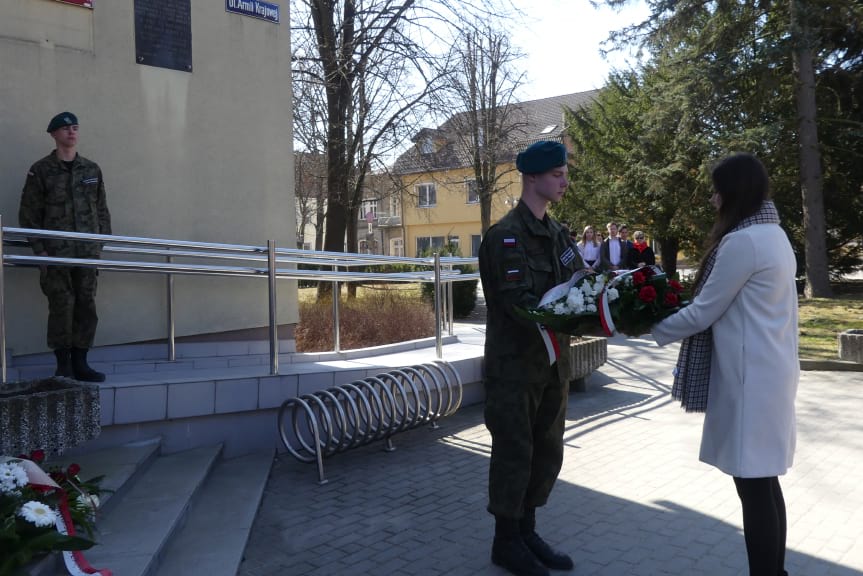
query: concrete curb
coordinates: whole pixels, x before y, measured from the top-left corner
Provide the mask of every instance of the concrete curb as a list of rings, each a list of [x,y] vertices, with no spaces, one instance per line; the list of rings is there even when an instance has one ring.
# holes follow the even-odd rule
[[[863,363],[838,360],[806,359],[799,359],[801,370],[810,371],[844,371],[863,372]]]

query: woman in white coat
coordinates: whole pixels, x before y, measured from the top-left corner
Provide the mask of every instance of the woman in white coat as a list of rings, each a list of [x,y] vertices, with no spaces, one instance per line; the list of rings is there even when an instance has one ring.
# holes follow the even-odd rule
[[[768,174],[759,160],[750,154],[734,154],[716,165],[712,173],[714,192],[711,201],[718,213],[696,280],[695,297],[690,305],[654,326],[652,332],[659,346],[683,339],[672,394],[689,411],[706,411],[699,458],[733,477],[742,504],[744,532],[751,576],[785,576],[786,509],[778,479],[792,464],[795,445],[795,422],[794,405],[799,376],[796,273],[795,256],[769,196]]]

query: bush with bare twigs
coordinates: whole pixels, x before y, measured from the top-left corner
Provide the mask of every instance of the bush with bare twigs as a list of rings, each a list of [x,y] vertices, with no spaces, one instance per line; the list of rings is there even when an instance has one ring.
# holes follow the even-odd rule
[[[406,294],[398,290],[369,290],[359,298],[340,301],[340,349],[353,349],[386,344],[434,336],[434,315],[430,306],[415,294]],[[334,349],[332,300],[299,302],[300,320],[295,333],[297,352],[327,351]]]

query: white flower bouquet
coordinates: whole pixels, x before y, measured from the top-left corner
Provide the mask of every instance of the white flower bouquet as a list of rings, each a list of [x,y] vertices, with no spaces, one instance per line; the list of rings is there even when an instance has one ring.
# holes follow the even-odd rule
[[[601,326],[599,316],[599,297],[604,289],[610,302],[618,298],[617,288],[606,288],[608,279],[605,275],[584,271],[580,271],[575,273],[569,281],[556,286],[544,294],[536,308],[530,309],[516,309],[517,314],[526,319],[531,320],[545,327],[558,332],[574,335],[580,335],[601,332]]]

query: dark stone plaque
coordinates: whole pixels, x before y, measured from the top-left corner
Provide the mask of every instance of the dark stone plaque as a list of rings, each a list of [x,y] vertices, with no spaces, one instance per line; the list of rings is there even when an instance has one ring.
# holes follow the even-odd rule
[[[190,0],[134,0],[136,63],[188,72],[192,72],[191,15]]]

